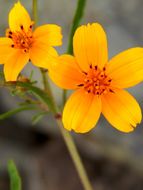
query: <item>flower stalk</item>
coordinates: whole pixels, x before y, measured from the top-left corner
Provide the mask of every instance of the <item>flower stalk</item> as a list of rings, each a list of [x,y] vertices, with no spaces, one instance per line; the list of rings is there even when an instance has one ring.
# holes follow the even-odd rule
[[[44,91],[47,93],[48,93],[52,100],[53,101],[51,89],[50,91],[50,85],[48,81],[47,72],[48,71],[42,68],[40,68],[41,76],[42,74],[42,79],[44,87]],[[32,11],[33,9],[32,13],[33,11],[34,26],[37,26],[38,22],[38,10],[37,12],[38,8],[38,1],[37,0],[33,0],[32,7],[33,7]]]
[[[93,189],[90,182],[85,169],[81,159],[78,151],[75,144],[73,139],[69,132],[63,128],[63,126],[61,120],[56,119],[58,120],[57,121],[59,127],[64,140],[69,152],[75,166],[81,181],[81,183],[82,183],[85,190],[93,190]]]
[[[36,26],[38,22],[38,14],[37,7],[38,9],[38,4],[37,0],[33,0],[32,3],[32,9],[34,22],[34,26]]]
[[[70,33],[69,38],[67,53],[67,54],[71,54],[72,56],[73,52],[73,44],[72,46],[73,40],[73,36],[75,32],[75,31],[79,25],[83,16],[84,10],[86,4],[86,0],[78,0],[77,6],[74,17],[73,22]]]

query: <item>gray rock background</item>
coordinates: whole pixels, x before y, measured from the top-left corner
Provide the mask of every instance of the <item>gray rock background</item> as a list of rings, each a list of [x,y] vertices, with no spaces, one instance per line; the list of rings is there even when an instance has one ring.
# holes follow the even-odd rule
[[[6,164],[9,159],[14,159],[17,164],[23,179],[23,190],[56,190],[65,189],[73,190],[82,188],[74,168],[55,123],[51,119],[51,115],[45,118],[35,126],[31,126],[31,119],[33,112],[25,112],[0,123],[0,190],[9,190],[9,183],[6,168]],[[85,165],[93,185],[98,190],[111,190],[115,189],[132,190],[143,190],[143,166],[142,162],[143,158],[143,124],[140,124],[133,133],[125,134],[113,129],[102,116],[96,128],[86,135],[73,134]],[[143,25],[142,21],[143,15],[142,0],[91,0],[87,0],[87,3],[82,24],[94,22],[98,22],[102,24],[107,33],[109,49],[109,58],[124,50],[131,47],[142,46],[143,42]],[[76,0],[39,0],[39,24],[54,23],[62,26],[63,30],[63,46],[58,48],[59,53],[65,53],[74,12],[76,7]],[[3,36],[8,25],[7,19],[9,11],[16,1],[0,0],[0,35]],[[5,89],[0,89],[1,105],[1,113],[9,109],[17,106],[19,99],[11,96]],[[140,84],[129,90],[136,98],[143,109],[143,85]],[[34,78],[39,80],[38,86],[42,86],[40,71],[29,63],[24,70],[23,73],[27,75],[34,69]],[[51,83],[54,90],[54,94],[59,105],[61,98],[61,91],[55,85]],[[31,14],[32,1],[21,1]]]

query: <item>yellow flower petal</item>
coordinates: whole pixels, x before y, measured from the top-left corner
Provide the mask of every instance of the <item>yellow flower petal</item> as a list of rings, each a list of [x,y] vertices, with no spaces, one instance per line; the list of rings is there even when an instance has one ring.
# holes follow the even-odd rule
[[[68,130],[73,130],[79,133],[83,133],[87,132],[93,128],[96,124],[99,118],[101,111],[101,99],[97,96],[92,95],[94,94],[90,94],[86,93],[83,89],[80,89],[73,93],[67,102],[64,109],[63,114],[63,121],[64,127]]]
[[[32,23],[29,15],[25,8],[23,7],[19,1],[18,1],[11,10],[9,14],[9,26],[11,30],[12,31],[16,31],[20,30],[20,28],[22,25],[25,30],[26,31],[28,30],[31,24]]]
[[[6,60],[7,59],[9,54],[11,53],[12,49],[11,44],[12,46],[12,40],[9,38],[3,37],[1,38],[0,39],[0,64],[3,64]]]
[[[34,39],[39,42],[45,43],[49,46],[58,46],[62,44],[62,38],[61,31],[61,27],[58,26],[53,24],[46,24],[48,25],[44,25],[39,27],[34,31],[33,36],[34,34]]]
[[[110,60],[107,69],[107,74],[113,79],[112,84],[114,86],[120,88],[125,88],[133,86],[137,84],[143,80],[143,48],[132,48],[130,49],[125,51],[117,55]]]
[[[8,58],[5,64],[4,65],[4,73],[6,81],[16,81],[17,79],[17,77],[18,75],[27,63],[29,59],[29,55],[28,53],[24,53],[20,50],[13,50],[13,52]]]
[[[69,89],[73,89],[77,88],[77,85],[80,84],[81,84],[83,76],[83,75],[79,69],[79,68],[76,63],[76,61],[74,57],[69,55],[63,55],[59,57],[56,64],[52,65],[54,66],[50,68],[52,69],[49,69],[49,75],[51,79],[52,79],[55,84],[62,88]]]
[[[36,44],[35,42],[30,50],[30,58],[32,62],[35,66],[44,68],[48,69],[51,65],[51,64],[55,63],[56,60],[58,55],[55,49],[51,47],[46,46],[45,44],[36,42]]]
[[[136,125],[140,123],[142,118],[141,110],[138,103],[137,102],[128,92],[120,89],[116,89],[115,92],[116,93],[109,93],[106,95],[102,96],[102,112],[103,114],[110,123],[113,126],[119,130],[123,132],[128,132],[133,131],[136,126]]]
[[[97,23],[95,23],[93,24],[83,25],[77,29],[74,36],[73,41],[74,54],[80,67],[85,71],[86,71],[89,69],[89,65],[96,65],[100,68],[103,68],[108,59],[107,42],[106,35],[101,25]]]

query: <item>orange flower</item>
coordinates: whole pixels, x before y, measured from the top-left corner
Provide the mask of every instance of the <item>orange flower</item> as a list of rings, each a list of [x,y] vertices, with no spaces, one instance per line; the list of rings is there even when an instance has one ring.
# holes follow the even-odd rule
[[[63,123],[65,128],[69,130],[73,130],[76,132],[83,133],[87,132],[93,128],[97,122],[101,113],[101,111],[110,124],[122,132],[131,132],[141,120],[142,116],[140,107],[134,98],[125,90],[123,88],[134,86],[143,80],[143,48],[133,48],[125,51],[117,55],[108,61],[107,41],[105,33],[103,29],[97,22],[93,24],[83,25],[76,30],[73,40],[74,53],[75,57],[68,55],[63,55],[59,57],[59,63],[56,63],[50,70],[49,74],[52,80],[61,88],[76,90],[70,97],[65,106],[63,113]]]
[[[0,38],[0,63],[4,64],[4,73],[6,81],[14,81],[16,80],[18,75],[30,59],[34,65],[39,67],[48,68],[50,63],[54,61],[57,56],[57,52],[56,51],[52,46],[58,46],[62,44],[62,40],[61,29],[59,26],[53,24],[49,24],[38,27],[33,33],[32,28],[34,23],[33,20],[32,22],[28,13],[25,9],[20,3],[21,2],[17,2],[11,10],[9,14],[9,28],[11,28],[6,31],[6,37],[4,37]]]

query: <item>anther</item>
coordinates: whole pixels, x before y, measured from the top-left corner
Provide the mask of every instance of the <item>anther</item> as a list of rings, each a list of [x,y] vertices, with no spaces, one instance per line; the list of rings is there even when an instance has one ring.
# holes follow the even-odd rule
[[[11,47],[14,48],[14,44],[12,44]]]
[[[9,34],[12,35],[12,32],[10,31],[9,30]]]
[[[95,68],[96,71],[98,67],[97,68],[97,64],[94,68]]]
[[[109,93],[110,92],[114,93],[114,92],[110,86],[110,81],[111,83],[112,79],[108,77],[105,73],[106,73],[106,67],[104,67],[101,69],[98,68],[98,65],[93,65],[89,63],[89,72],[82,72],[88,76],[84,76],[85,78],[84,77],[84,82],[80,84],[76,85],[80,87],[84,86],[83,87],[84,89],[87,93],[91,93],[96,95],[99,96],[103,94]]]
[[[88,74],[84,71],[81,72],[84,73],[86,75]]]
[[[32,29],[32,25],[30,25],[29,28]]]
[[[113,93],[115,92],[111,89],[108,90]]]
[[[8,38],[12,38],[13,37],[9,35]]]
[[[23,27],[23,25],[20,26],[21,30],[25,29]]]
[[[76,86],[80,87],[84,86],[84,84],[79,84]]]

